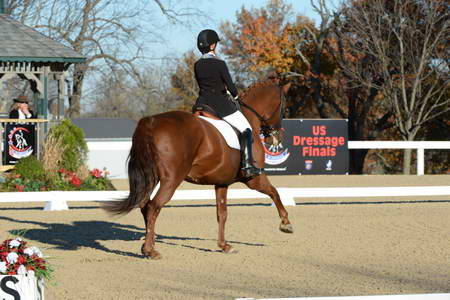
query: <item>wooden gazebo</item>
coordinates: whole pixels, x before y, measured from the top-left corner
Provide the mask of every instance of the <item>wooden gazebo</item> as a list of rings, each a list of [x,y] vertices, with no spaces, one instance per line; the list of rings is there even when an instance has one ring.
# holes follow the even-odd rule
[[[85,57],[70,48],[11,18],[5,14],[5,0],[0,0],[0,39],[1,43],[0,50],[0,90],[1,92],[3,82],[16,76],[29,81],[31,89],[34,95],[34,100],[37,105],[36,109],[40,118],[48,119],[49,80],[58,80],[58,107],[56,117],[59,118],[64,115],[64,101],[65,81],[67,75],[67,71],[70,65],[76,63],[84,63]]]
[[[54,80],[58,83],[56,95],[57,108],[53,115],[53,120],[58,120],[64,116],[64,108],[65,86],[68,68],[73,64],[85,62],[85,57],[72,49],[17,21],[5,14],[6,11],[5,0],[0,0],[0,94],[3,89],[3,84],[6,80],[17,77],[28,81],[31,90],[33,94],[34,106],[39,119],[29,120],[32,123],[44,123],[44,128],[38,131],[38,146],[36,150],[39,151],[39,145],[43,140],[47,132],[47,122],[49,118],[49,84],[50,80]],[[6,119],[0,119],[2,124],[11,123],[18,120]]]

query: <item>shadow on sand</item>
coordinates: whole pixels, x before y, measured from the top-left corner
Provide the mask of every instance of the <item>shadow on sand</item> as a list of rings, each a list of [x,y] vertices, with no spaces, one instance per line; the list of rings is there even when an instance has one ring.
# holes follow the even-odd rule
[[[49,223],[15,219],[10,217],[0,216],[0,220],[3,220],[20,224],[29,224],[38,226],[42,228],[24,229],[19,228],[9,231],[12,235],[19,233],[26,239],[37,241],[58,249],[70,251],[76,250],[82,247],[86,247],[124,256],[131,257],[142,257],[139,252],[133,253],[109,248],[102,245],[101,241],[138,241],[144,238],[145,229],[137,226],[104,221],[75,221],[71,224],[61,223]],[[205,239],[193,237],[171,236],[157,234],[156,242],[175,246],[179,246],[203,252],[220,252],[219,250],[215,250],[193,246],[185,242],[192,241],[216,241],[211,239]],[[257,247],[266,246],[263,244],[257,244],[234,241],[230,241],[230,243]]]

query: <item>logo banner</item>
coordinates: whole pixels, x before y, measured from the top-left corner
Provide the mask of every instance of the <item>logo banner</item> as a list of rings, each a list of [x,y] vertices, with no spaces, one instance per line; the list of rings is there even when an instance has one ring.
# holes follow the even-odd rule
[[[36,128],[35,124],[7,123],[5,129],[4,164],[16,164],[19,159],[30,156],[32,154],[36,154]]]
[[[348,150],[348,137],[347,120],[339,120],[319,119],[315,120],[297,119],[291,119],[287,120],[283,120],[282,127],[284,131],[283,143],[275,146],[263,142],[265,153],[265,170],[268,175],[302,175],[325,174],[348,174],[349,157]]]

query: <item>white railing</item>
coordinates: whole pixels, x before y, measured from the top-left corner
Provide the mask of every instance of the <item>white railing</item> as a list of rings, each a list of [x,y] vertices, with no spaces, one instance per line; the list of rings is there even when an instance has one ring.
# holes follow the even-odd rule
[[[417,150],[417,175],[424,175],[424,162],[425,158],[424,151],[426,149],[443,149],[450,150],[450,141],[348,141],[348,149],[410,149]]]
[[[100,168],[107,167],[110,171],[113,178],[127,178],[125,162],[130,148],[131,148],[131,141],[88,141],[89,155],[89,168]],[[348,149],[410,149],[417,150],[417,175],[424,175],[424,149],[450,149],[450,141],[348,141]]]
[[[328,198],[332,201],[333,198],[369,198],[374,199],[380,197],[410,197],[431,196],[450,197],[450,186],[401,186],[396,187],[331,187],[299,188],[277,187],[282,203],[286,206],[295,206],[296,202],[295,197],[303,201],[307,198]],[[0,193],[0,203],[27,202],[46,202],[43,210],[67,210],[69,207],[67,202],[72,201],[92,201],[96,202],[117,200],[128,197],[129,191],[50,191],[46,192],[8,192]],[[176,190],[171,200],[215,200],[215,192],[213,188],[208,189],[196,190]],[[266,199],[270,197],[254,190],[246,189],[228,189],[227,198],[235,200],[242,199]],[[157,188],[152,192],[151,199],[156,194]],[[346,202],[339,200],[340,203]]]

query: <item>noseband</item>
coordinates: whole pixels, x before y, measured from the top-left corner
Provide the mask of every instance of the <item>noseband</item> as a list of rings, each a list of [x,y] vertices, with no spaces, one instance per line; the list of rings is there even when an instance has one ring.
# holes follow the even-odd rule
[[[240,99],[238,101],[240,105],[248,109],[254,113],[261,123],[261,131],[265,138],[275,135],[276,134],[277,134],[280,129],[273,126],[268,123],[268,121],[272,119],[274,117],[278,110],[279,110],[280,118],[280,123],[284,116],[285,98],[285,96],[282,92],[281,99],[281,100],[279,104],[272,114],[271,114],[269,118],[266,119],[260,114],[252,107],[249,105],[245,103]]]

